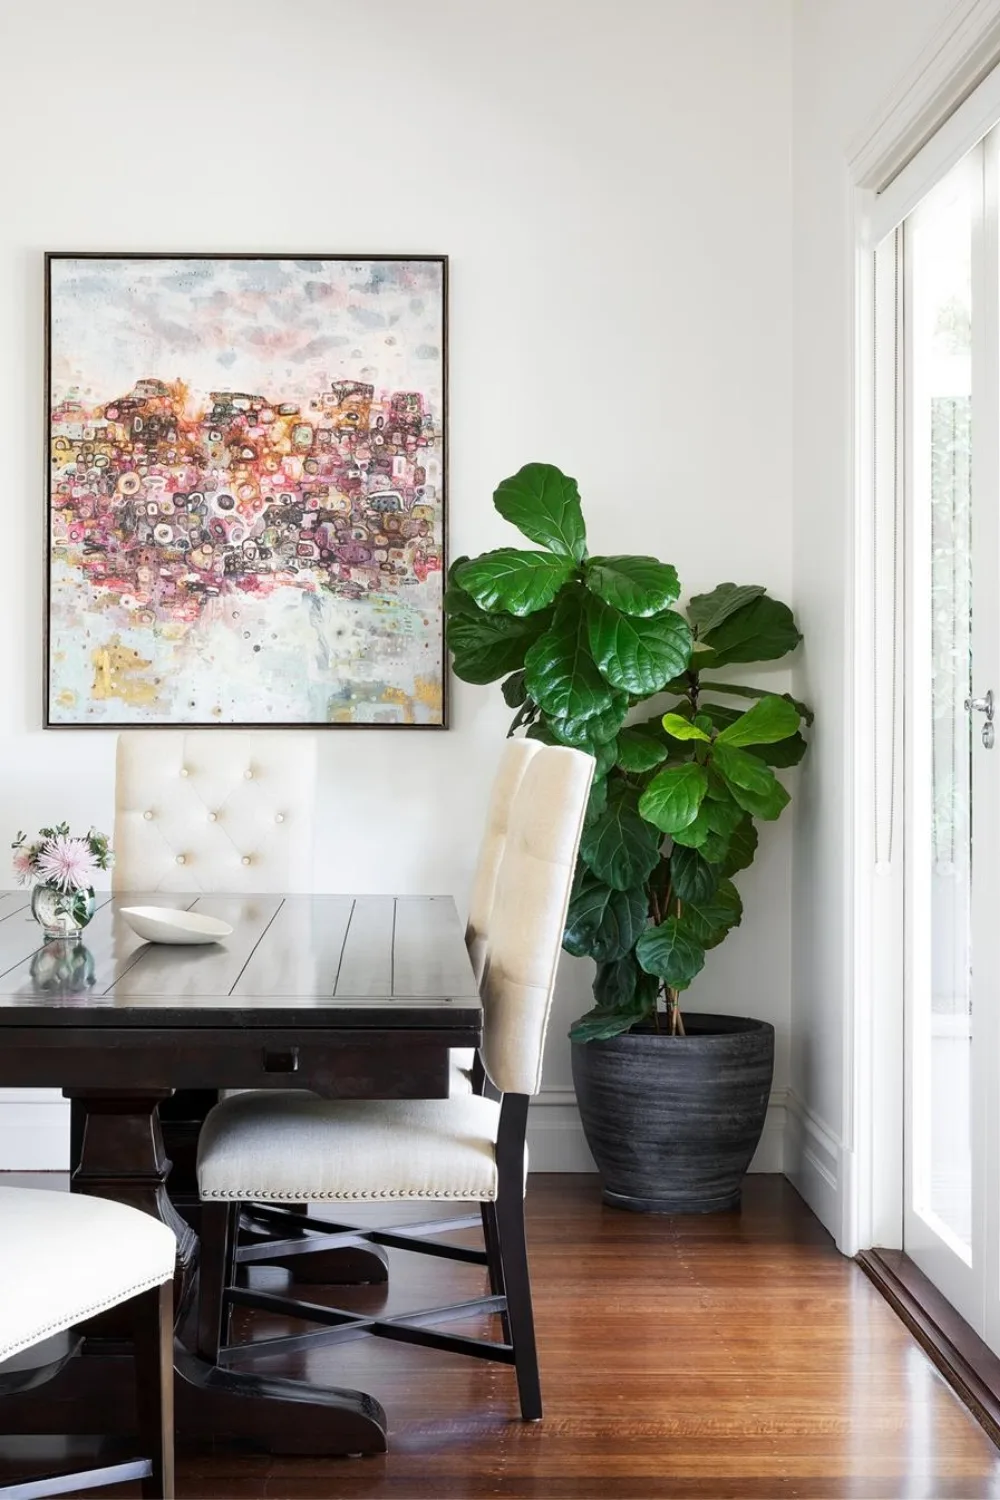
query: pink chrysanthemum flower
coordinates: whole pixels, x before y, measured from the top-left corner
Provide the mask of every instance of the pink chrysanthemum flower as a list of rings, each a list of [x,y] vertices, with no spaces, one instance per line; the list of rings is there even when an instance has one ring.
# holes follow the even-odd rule
[[[98,868],[86,840],[58,834],[46,843],[37,860],[36,869],[41,880],[58,886],[65,891],[73,889],[86,889],[91,885]]]
[[[25,847],[15,851],[13,857],[13,866],[15,877],[20,885],[26,884],[33,878],[34,868],[31,848]]]

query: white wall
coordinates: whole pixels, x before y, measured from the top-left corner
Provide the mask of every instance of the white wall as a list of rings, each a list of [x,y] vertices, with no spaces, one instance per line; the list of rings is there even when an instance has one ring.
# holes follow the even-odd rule
[[[47,4],[0,7],[0,202],[0,403],[6,435],[3,491],[4,578],[0,605],[0,836],[57,817],[109,827],[112,799],[112,736],[41,730],[42,368],[42,251],[48,248],[448,252],[451,258],[451,545],[453,556],[516,540],[490,507],[494,484],[530,458],[554,461],[581,479],[593,551],[651,551],[676,562],[690,591],[727,579],[762,582],[782,597],[791,591],[790,0],[422,0],[176,0],[168,7],[136,7],[134,0],[47,0]],[[323,741],[317,888],[325,890],[465,892],[506,716],[497,691],[456,685],[451,733],[330,733]],[[791,828],[767,829],[760,863],[744,878],[745,926],[711,958],[692,1002],[773,1019],[780,1035],[769,1165],[780,1168],[780,1130],[788,1058]],[[534,1165],[585,1164],[572,1115],[567,1022],[589,1003],[589,965],[565,960],[547,1064],[548,1106],[539,1112]]]
[[[793,69],[794,85],[794,602],[806,640],[796,671],[797,690],[820,708],[812,751],[802,771],[795,815],[793,902],[792,1046],[788,1103],[787,1170],[825,1223],[839,1236],[855,1146],[845,1074],[850,1072],[847,884],[850,872],[848,763],[852,523],[852,461],[854,321],[852,185],[847,163],[852,149],[954,14],[973,10],[964,0],[795,0]]]

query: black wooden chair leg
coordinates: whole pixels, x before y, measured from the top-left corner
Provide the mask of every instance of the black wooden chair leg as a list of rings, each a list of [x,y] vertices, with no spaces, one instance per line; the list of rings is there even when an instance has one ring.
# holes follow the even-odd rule
[[[228,1344],[231,1307],[226,1290],[234,1283],[240,1207],[239,1203],[205,1202],[202,1208],[198,1295],[197,1349],[201,1358],[213,1364],[217,1364],[220,1348]]]
[[[484,1202],[480,1204],[484,1239],[488,1260],[488,1274],[491,1293],[498,1296],[506,1296],[499,1233],[497,1225],[496,1204],[492,1202]],[[511,1342],[509,1317],[506,1309],[500,1313],[504,1342]]]
[[[501,1271],[506,1291],[510,1336],[513,1347],[522,1418],[527,1421],[539,1420],[543,1416],[526,1247],[522,1182],[516,1178],[509,1180],[509,1190],[504,1193],[502,1177],[501,1194],[495,1206],[501,1261]]]
[[[174,1295],[172,1281],[143,1293],[134,1300],[133,1321],[136,1379],[136,1400],[141,1453],[151,1461],[152,1473],[141,1481],[143,1500],[171,1500],[174,1495],[174,1370],[173,1361]]]

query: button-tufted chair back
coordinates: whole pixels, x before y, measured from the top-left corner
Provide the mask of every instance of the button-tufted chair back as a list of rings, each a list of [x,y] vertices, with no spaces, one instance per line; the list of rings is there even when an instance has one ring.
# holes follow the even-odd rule
[[[512,807],[491,919],[486,969],[481,988],[484,1010],[483,1061],[492,1081],[503,1093],[536,1094],[541,1086],[542,1057],[567,909],[595,763],[593,757],[567,747],[543,747],[528,763]]]
[[[225,731],[178,732],[159,730],[121,733],[117,746],[114,887],[117,891],[304,892],[311,891],[316,750],[314,736],[295,732],[240,733]]]
[[[521,738],[506,741],[494,780],[470,898],[466,936],[466,943],[478,984],[481,980],[485,965],[491,915],[494,903],[498,873],[506,841],[512,805],[527,767],[533,757],[542,747],[540,741]]]

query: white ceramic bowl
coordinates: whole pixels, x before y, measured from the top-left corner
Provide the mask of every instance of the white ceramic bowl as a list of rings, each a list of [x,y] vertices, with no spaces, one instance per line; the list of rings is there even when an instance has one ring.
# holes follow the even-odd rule
[[[120,914],[136,934],[149,942],[187,945],[213,943],[232,934],[233,926],[216,918],[188,911],[156,906],[120,908]]]

